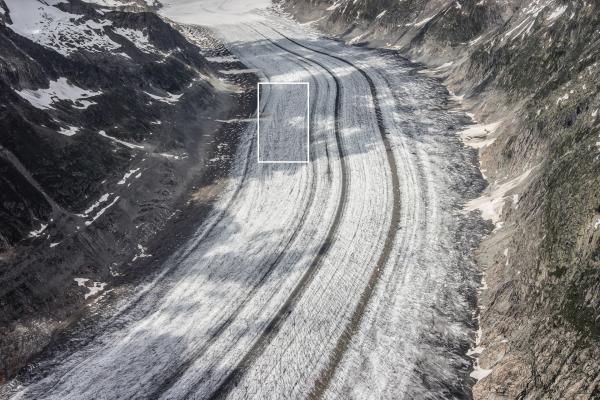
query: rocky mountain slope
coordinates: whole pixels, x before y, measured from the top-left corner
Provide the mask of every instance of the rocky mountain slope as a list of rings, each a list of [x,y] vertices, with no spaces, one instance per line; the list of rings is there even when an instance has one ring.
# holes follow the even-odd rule
[[[254,97],[242,94],[246,80],[220,72],[228,68],[240,68],[239,63],[219,60],[224,50],[206,33],[206,42],[192,44],[170,25],[150,11],[158,4],[152,0],[93,0],[0,0],[0,245],[0,382],[11,376],[60,331],[78,319],[81,311],[97,303],[100,296],[116,291],[130,280],[151,274],[153,265],[159,265],[161,250],[166,255],[194,224],[194,219],[201,218],[226,171],[237,140],[219,121],[238,116],[245,101]],[[179,223],[176,237],[167,227]],[[191,195],[197,208],[189,212]]]
[[[461,133],[466,145],[479,149],[481,170],[490,184],[482,197],[466,205],[466,211],[480,212],[497,226],[478,251],[482,275],[480,326],[474,350],[474,397],[480,399],[522,398],[553,399],[583,399],[600,398],[600,232],[600,79],[600,3],[585,1],[539,0],[404,0],[286,0],[281,7],[303,22],[311,22],[324,31],[354,44],[395,49],[429,67],[423,73],[444,81],[455,94],[454,98],[478,123]]]

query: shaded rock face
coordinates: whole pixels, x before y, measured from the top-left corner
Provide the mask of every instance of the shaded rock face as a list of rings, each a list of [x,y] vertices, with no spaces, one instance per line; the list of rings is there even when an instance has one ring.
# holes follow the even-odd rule
[[[426,73],[445,81],[479,122],[495,125],[477,138],[482,171],[490,183],[488,191],[478,204],[496,210],[496,229],[484,242],[478,252],[486,285],[480,296],[482,337],[479,343],[478,376],[473,392],[475,398],[488,399],[503,398],[584,399],[600,397],[600,273],[600,68],[600,2],[547,0],[529,1],[359,1],[288,0],[281,7],[303,22],[313,21],[322,30],[356,44],[394,48],[430,67]]]
[[[0,24],[0,93],[2,97],[0,123],[2,151],[16,157],[40,188],[59,206],[70,212],[79,213],[89,206],[91,199],[102,194],[100,182],[113,176],[116,171],[123,172],[129,162],[131,155],[127,147],[115,149],[99,132],[123,140],[141,141],[148,139],[155,128],[149,122],[160,119],[162,102],[148,103],[153,99],[145,92],[163,96],[165,92],[180,93],[197,77],[198,71],[205,69],[205,63],[197,49],[151,12],[135,14],[118,12],[98,13],[95,8],[80,2],[60,3],[56,5],[72,18],[72,25],[83,31],[97,31],[89,38],[104,37],[107,43],[100,43],[94,51],[79,50],[79,43],[60,44],[60,51],[68,50],[68,56],[14,33],[11,24]],[[9,245],[14,243],[51,218],[50,207],[45,207],[46,211],[20,218],[20,225],[1,224],[0,234]],[[48,94],[39,94],[39,89],[52,88],[51,82],[62,82],[58,90],[75,87],[92,93],[87,103],[82,103],[83,97],[74,99],[49,90]],[[183,138],[173,134],[168,140],[160,140],[155,144],[165,149],[179,145]],[[28,100],[38,95],[52,97],[46,105],[35,104]],[[57,42],[66,42],[68,38],[62,38],[61,26],[49,27],[57,31],[47,33],[58,37]],[[56,132],[67,131],[73,126],[78,132],[72,136],[61,135]],[[197,89],[204,92],[206,100],[212,95],[206,85]],[[148,42],[144,48],[133,42],[135,38]],[[35,93],[26,98],[17,94],[28,90]],[[2,201],[2,207],[11,207],[10,201]],[[107,52],[103,44],[115,46]],[[10,9],[4,6],[8,10],[4,17],[11,18]],[[32,2],[18,7],[32,7]],[[131,35],[116,33],[125,31]]]
[[[195,201],[193,215],[186,214],[191,192],[216,187],[226,173],[237,142],[232,130],[225,131],[215,120],[239,117],[239,105],[252,97],[254,92],[241,87],[250,79],[218,72],[228,68],[243,68],[239,63],[209,64],[204,55],[222,55],[223,49],[207,34],[203,47],[190,43],[181,33],[151,12],[147,0],[127,1],[119,8],[104,7],[105,1],[0,0],[0,384],[13,375],[60,332],[70,326],[104,293],[114,296],[152,273],[186,235],[191,234],[210,205]],[[180,224],[176,235],[167,227]],[[210,161],[217,151],[220,161]]]

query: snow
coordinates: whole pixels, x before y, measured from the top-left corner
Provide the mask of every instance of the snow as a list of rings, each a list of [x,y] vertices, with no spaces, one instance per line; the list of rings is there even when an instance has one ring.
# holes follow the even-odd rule
[[[548,17],[547,19],[550,21],[552,21],[558,18],[559,17],[567,10],[568,6],[566,5],[562,5],[554,10]]]
[[[143,92],[147,95],[153,99],[159,101],[169,104],[174,104],[179,101],[180,97],[181,98],[182,94],[175,95],[168,92],[167,91],[167,96],[161,96],[155,95],[147,92]]]
[[[569,95],[567,92],[566,94],[558,98],[556,102],[557,106],[560,103],[565,101],[569,99]]]
[[[237,62],[239,61],[235,56],[231,55],[226,55],[228,56],[207,57],[206,58],[207,61],[217,63],[226,63]]]
[[[495,141],[495,137],[491,137],[502,122],[501,120],[496,122],[487,124],[479,124],[471,126],[464,130],[459,132],[459,135],[464,143],[469,146],[476,149],[480,149],[487,146],[491,144]]]
[[[158,53],[160,52],[155,46],[150,43],[149,38],[147,32],[142,31],[128,28],[119,27],[112,30],[116,33],[126,38],[136,46],[140,50],[146,53]]]
[[[89,215],[92,211],[98,207],[103,203],[107,201],[112,194],[113,193],[107,193],[102,195],[99,199],[86,210],[84,212],[83,216],[85,216]]]
[[[104,214],[104,212],[114,205],[120,198],[120,196],[116,196],[114,200],[106,206],[100,210],[99,210],[97,214],[93,216],[91,220],[86,221],[84,225],[89,226],[102,215]]]
[[[168,153],[159,153],[159,155],[164,157],[166,158],[178,160],[183,158],[181,156]]]
[[[68,55],[78,50],[84,50],[92,52],[99,52],[115,50],[120,46],[103,33],[91,28],[86,24],[80,21],[82,16],[64,12],[53,5],[60,1],[41,2],[36,0],[6,0],[5,2],[10,11],[10,16],[13,23],[7,26],[17,33],[41,45],[51,48],[64,55]]]
[[[479,42],[483,37],[483,35],[480,36],[474,39],[469,42],[469,46],[473,46]]]
[[[64,135],[67,136],[72,136],[79,132],[80,128],[79,127],[69,126],[66,128],[61,128],[59,131],[59,133]]]
[[[113,141],[120,144],[132,149],[143,149],[144,147],[145,146],[135,144],[121,140],[117,138],[110,136],[103,130],[102,130],[98,132],[100,135]]]
[[[103,20],[99,22],[92,20],[87,20],[86,23],[87,26],[92,29],[98,30],[102,29],[106,26],[112,26],[112,21],[107,20]]]
[[[339,8],[339,7],[342,3],[338,1],[338,2],[335,3],[327,8],[325,9],[328,11],[333,11],[338,8]]]
[[[414,26],[419,27],[423,26],[435,17],[435,15],[426,18],[414,23]]]
[[[143,246],[140,244],[137,245],[138,251],[138,253],[132,258],[132,262],[134,262],[139,259],[152,257],[152,255],[147,253],[147,248]]]
[[[95,91],[83,89],[79,87],[69,83],[67,79],[63,77],[51,82],[50,80],[48,88],[42,88],[34,90],[26,89],[15,92],[20,96],[26,100],[35,107],[41,109],[51,109],[55,103],[59,101],[70,101],[74,103],[74,107],[80,109],[86,109],[91,105],[96,103],[87,100],[88,98],[101,95],[102,91]]]
[[[489,375],[492,371],[492,369],[484,369],[476,365],[473,370],[470,374],[470,376],[478,381],[482,380],[483,379]]]
[[[139,171],[140,169],[141,168],[136,168],[134,169],[129,170],[131,171],[126,172],[122,179],[118,182],[117,183],[118,185],[122,185],[126,183],[127,179],[132,175]]]
[[[48,224],[46,224],[42,223],[40,228],[38,230],[34,230],[29,233],[28,236],[30,238],[35,238],[40,236],[44,231],[47,228]]]
[[[481,211],[482,217],[485,220],[491,220],[495,225],[500,221],[502,209],[504,205],[507,193],[520,185],[527,179],[533,169],[532,167],[518,176],[500,185],[493,185],[493,189],[488,193],[478,198],[468,202],[465,208],[466,211],[472,211],[477,210]]]
[[[453,62],[452,61],[448,62],[447,62],[433,69],[436,70],[441,70],[446,69],[453,65]]]
[[[378,19],[382,18],[387,12],[387,10],[385,10],[383,11],[377,15],[375,19],[377,20]]]
[[[92,282],[91,286],[87,284],[91,280],[87,278],[74,278],[74,281],[81,287],[88,289],[88,293],[85,294],[83,298],[87,299],[90,297],[94,296],[104,290],[107,284],[102,282]]]
[[[477,347],[469,349],[467,352],[467,355],[475,357],[480,355],[484,350],[485,348],[481,346],[477,346]]]

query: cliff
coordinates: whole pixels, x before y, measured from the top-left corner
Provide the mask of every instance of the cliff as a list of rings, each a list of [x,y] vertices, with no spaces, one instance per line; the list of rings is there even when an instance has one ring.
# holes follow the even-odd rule
[[[479,149],[482,173],[490,183],[482,197],[464,205],[468,212],[479,212],[497,227],[477,251],[482,271],[482,288],[480,298],[480,332],[474,338],[474,397],[480,399],[521,398],[556,399],[599,398],[600,354],[600,147],[600,70],[600,4],[596,2],[549,0],[524,1],[476,0],[446,1],[439,0],[367,1],[288,0],[280,6],[302,22],[310,22],[326,33],[337,36],[352,44],[395,49],[406,56],[427,66],[422,72],[444,81],[463,108],[473,116],[475,124],[461,134],[466,145]]]

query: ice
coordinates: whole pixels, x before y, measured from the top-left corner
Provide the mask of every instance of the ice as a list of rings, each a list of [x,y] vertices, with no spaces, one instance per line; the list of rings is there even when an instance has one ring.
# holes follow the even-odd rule
[[[240,61],[234,56],[230,55],[226,56],[208,57],[206,57],[206,60],[210,62],[221,63],[227,63],[236,62]]]
[[[192,0],[162,0],[163,8],[160,12],[181,23],[195,24],[207,26],[230,25],[265,19],[265,17],[254,11],[268,9],[272,4],[271,0],[238,0],[230,2],[224,2],[220,0],[206,0],[202,1]]]
[[[220,73],[227,75],[246,74],[252,74],[258,72],[258,70],[256,69],[231,69],[229,70],[219,70]]]
[[[314,134],[310,165],[267,165],[257,163],[256,124],[244,124],[228,178],[222,180],[224,189],[189,242],[127,303],[117,321],[98,331],[97,339],[68,355],[44,378],[25,389],[22,398],[35,398],[36,392],[53,399],[106,397],[107,389],[123,398],[209,398],[230,371],[238,369],[243,374],[227,397],[269,399],[283,393],[290,398],[306,398],[336,354],[343,356],[322,399],[411,397],[410,389],[429,390],[422,377],[445,389],[456,383],[470,359],[447,348],[468,348],[471,325],[464,322],[473,306],[465,294],[475,290],[475,271],[470,269],[456,235],[463,218],[454,208],[466,195],[456,189],[475,169],[470,164],[473,155],[455,140],[448,141],[447,127],[464,117],[444,110],[445,99],[436,83],[408,72],[413,68],[379,52],[331,41],[262,8],[262,1],[166,0],[163,11],[170,20],[209,25],[226,43],[227,48],[249,68],[257,68],[262,82],[284,79],[311,83]],[[265,91],[263,117],[303,109],[306,98]],[[321,49],[321,54],[288,41],[275,28],[301,43]],[[343,57],[363,69],[365,76],[352,66],[329,55]],[[347,349],[336,347],[339,339],[350,337]],[[461,368],[447,362],[452,357]],[[440,397],[448,391],[430,393]],[[99,207],[114,203],[108,200]]]

